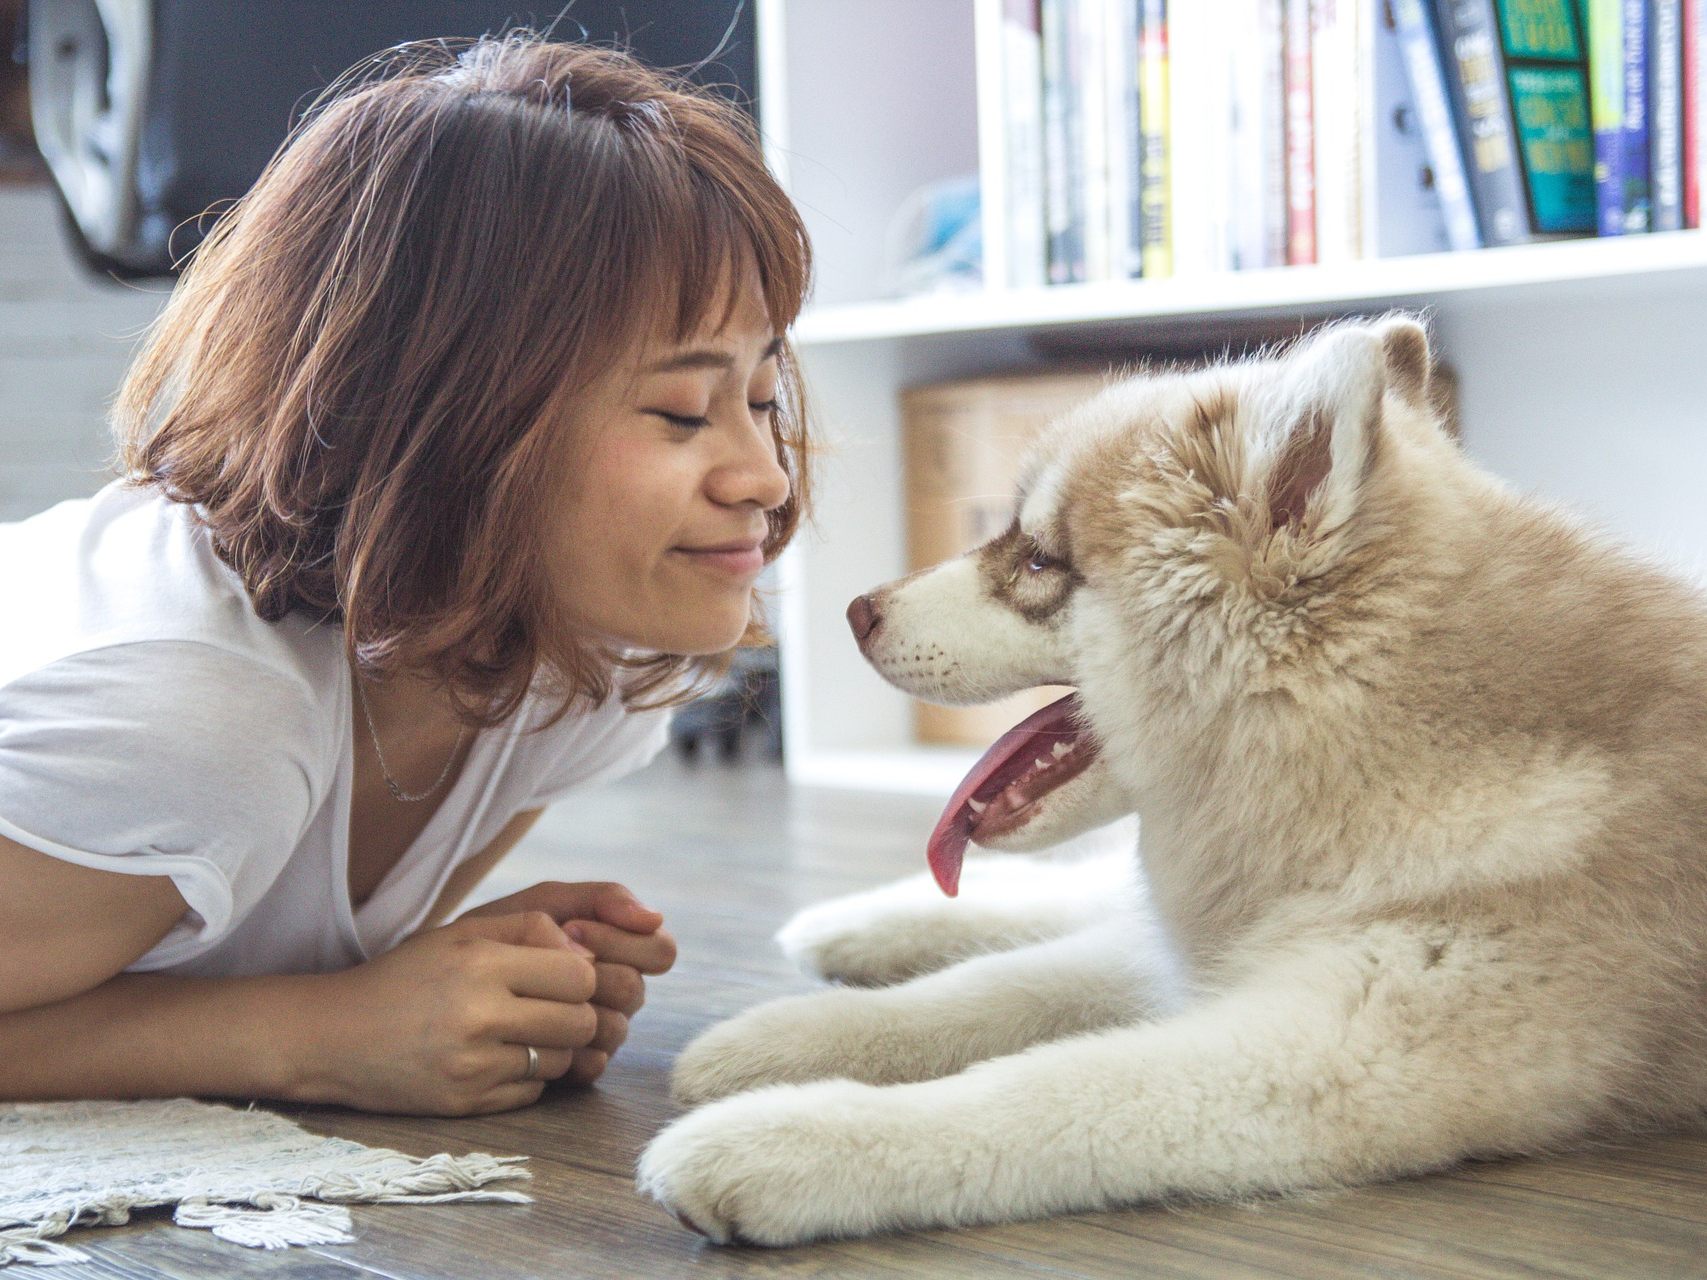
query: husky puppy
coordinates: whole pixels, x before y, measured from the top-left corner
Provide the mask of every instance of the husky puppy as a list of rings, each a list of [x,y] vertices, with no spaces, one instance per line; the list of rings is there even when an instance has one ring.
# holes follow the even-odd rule
[[[958,789],[928,846],[936,881],[953,895],[968,842],[999,851],[1037,849],[1135,812],[1143,825],[1134,869],[1020,867],[968,875],[966,899],[928,903],[915,883],[812,909],[782,933],[785,946],[825,975],[896,986],[834,989],[764,1005],[707,1032],[676,1066],[677,1097],[703,1106],[658,1135],[641,1159],[640,1185],[712,1240],[781,1244],[905,1228],[987,1223],[1181,1197],[1240,1197],[1365,1182],[1701,1117],[1707,1104],[1707,601],[1680,581],[1477,470],[1442,428],[1430,397],[1431,357],[1423,328],[1397,318],[1328,328],[1279,357],[1121,383],[1066,417],[1034,450],[1009,532],[962,558],[871,592],[848,611],[864,655],[887,680],[929,700],[978,701],[1047,682],[1078,689],[1001,740]]]

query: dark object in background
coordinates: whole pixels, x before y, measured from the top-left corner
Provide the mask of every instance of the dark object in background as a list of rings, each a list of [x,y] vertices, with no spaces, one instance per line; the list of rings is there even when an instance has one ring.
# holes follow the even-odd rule
[[[369,55],[411,39],[477,36],[522,26],[553,31],[553,38],[620,45],[651,66],[687,70],[698,83],[724,87],[735,100],[756,111],[755,38],[751,0],[573,0],[558,7],[507,6],[485,0],[101,0],[30,0],[27,15],[31,99],[37,140],[63,201],[74,246],[91,271],[129,279],[172,275],[214,223],[203,211],[245,194],[300,115],[338,74]]]
[[[777,655],[774,649],[738,650],[731,668],[715,690],[675,711],[670,727],[670,741],[679,756],[686,760],[696,759],[707,740],[714,744],[722,761],[735,762],[741,757],[743,741],[752,733],[761,733],[765,757],[777,761],[782,755],[780,685]]]

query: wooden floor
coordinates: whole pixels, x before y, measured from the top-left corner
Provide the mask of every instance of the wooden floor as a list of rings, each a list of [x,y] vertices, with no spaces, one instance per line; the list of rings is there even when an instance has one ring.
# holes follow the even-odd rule
[[[1041,1222],[774,1251],[709,1246],[632,1190],[632,1169],[643,1144],[675,1113],[665,1087],[671,1057],[700,1029],[761,999],[809,987],[785,966],[769,938],[796,907],[917,870],[936,806],[917,800],[789,789],[774,768],[708,766],[691,772],[665,760],[636,778],[557,808],[480,893],[490,897],[545,878],[622,880],[666,914],[682,945],[678,968],[652,985],[650,1000],[605,1081],[591,1092],[554,1094],[521,1113],[459,1121],[384,1118],[324,1109],[293,1112],[314,1130],[417,1153],[482,1151],[530,1156],[534,1205],[357,1206],[355,1244],[262,1254],[152,1221],[76,1234],[97,1261],[41,1273],[57,1277],[210,1278],[286,1275],[304,1280],[440,1277],[477,1280],[760,1276],[1111,1277],[1247,1278],[1580,1277],[1589,1280],[1707,1277],[1707,1136],[1672,1136],[1560,1159],[1474,1165],[1457,1172],[1305,1201],[1088,1214]]]

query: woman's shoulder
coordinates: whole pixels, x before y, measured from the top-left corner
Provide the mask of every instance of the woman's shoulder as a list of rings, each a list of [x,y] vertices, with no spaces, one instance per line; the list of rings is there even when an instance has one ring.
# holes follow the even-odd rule
[[[27,619],[29,625],[0,627],[0,686],[69,659],[96,655],[104,667],[201,672],[214,681],[252,672],[269,672],[302,688],[311,699],[334,705],[343,664],[335,629],[313,627],[296,618],[270,624],[256,615],[238,577],[220,560],[194,510],[155,491],[115,482],[89,498],[65,502],[23,522],[0,527],[0,616]]]

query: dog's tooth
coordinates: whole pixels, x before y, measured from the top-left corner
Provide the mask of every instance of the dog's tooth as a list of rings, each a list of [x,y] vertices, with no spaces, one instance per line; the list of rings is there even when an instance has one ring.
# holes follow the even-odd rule
[[[969,798],[967,802],[969,808],[975,813],[981,814],[986,810],[988,806],[987,802],[982,802],[974,798]]]
[[[1058,760],[1071,752],[1072,748],[1067,742],[1056,742],[1052,749],[1052,755]]]
[[[1053,759],[1040,757],[1033,762],[1040,769],[1045,769],[1049,767],[1054,763]]]

